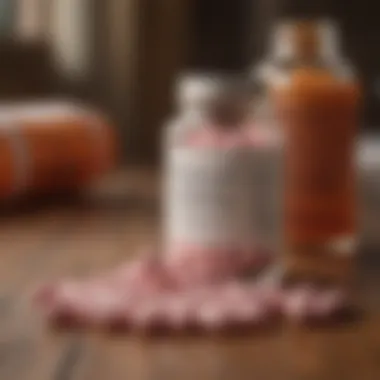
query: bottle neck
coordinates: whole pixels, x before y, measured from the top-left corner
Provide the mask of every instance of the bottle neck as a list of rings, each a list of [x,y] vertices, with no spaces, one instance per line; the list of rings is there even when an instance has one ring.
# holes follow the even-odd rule
[[[316,65],[323,65],[332,62],[336,62],[341,60],[341,56],[338,44],[338,35],[336,27],[331,23],[324,21],[291,21],[281,23],[276,26],[272,38],[272,43],[271,58],[277,61],[290,62],[295,64]]]
[[[207,119],[209,113],[207,107],[201,106],[197,106],[193,105],[195,106],[185,106],[180,108],[179,113],[181,115],[186,118],[203,119]]]

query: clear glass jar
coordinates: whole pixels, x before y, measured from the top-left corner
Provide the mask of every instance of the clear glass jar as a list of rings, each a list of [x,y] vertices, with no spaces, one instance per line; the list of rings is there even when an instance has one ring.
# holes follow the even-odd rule
[[[309,21],[297,20],[280,23],[276,26],[269,59],[259,66],[255,73],[256,80],[261,83],[262,107],[264,118],[277,124],[277,128],[283,131],[285,137],[284,228],[284,262],[289,276],[310,278],[314,277],[325,280],[346,280],[351,272],[351,257],[355,252],[357,242],[356,235],[356,215],[354,159],[357,118],[358,86],[352,69],[340,52],[338,32],[332,23],[321,21]]]
[[[256,258],[259,252],[266,255],[271,248],[262,235],[258,223],[258,204],[263,204],[262,193],[256,188],[263,183],[262,172],[266,151],[252,130],[251,108],[252,96],[248,83],[234,79],[206,76],[189,77],[180,82],[178,97],[180,113],[168,124],[165,134],[164,200],[163,204],[164,226],[164,255],[169,262],[191,268],[187,263],[197,261],[198,272],[209,278],[228,275],[241,270]]]

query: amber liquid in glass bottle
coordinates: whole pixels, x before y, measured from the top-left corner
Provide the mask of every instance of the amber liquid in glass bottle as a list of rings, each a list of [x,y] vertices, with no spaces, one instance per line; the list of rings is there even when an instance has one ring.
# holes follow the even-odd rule
[[[353,262],[356,246],[356,208],[354,159],[358,103],[358,86],[353,78],[324,62],[323,47],[330,42],[323,39],[332,37],[323,34],[324,29],[317,23],[308,22],[290,25],[287,31],[290,45],[297,62],[274,88],[274,102],[279,122],[284,131],[286,142],[284,176],[284,258],[285,277],[293,279],[339,283],[348,281],[352,278]]]

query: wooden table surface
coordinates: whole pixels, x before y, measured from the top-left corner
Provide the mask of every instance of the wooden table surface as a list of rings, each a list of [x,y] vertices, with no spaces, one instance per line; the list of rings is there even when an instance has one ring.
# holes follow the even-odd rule
[[[377,278],[378,258],[369,254],[362,260],[360,289],[362,302],[366,310],[365,316],[360,321],[338,326],[312,329],[286,326],[258,335],[205,338],[195,337],[162,338],[149,339],[141,337],[112,336],[99,332],[55,332],[47,328],[39,316],[28,304],[29,292],[38,282],[68,276],[88,275],[113,266],[127,258],[140,246],[148,241],[156,241],[159,230],[159,210],[154,176],[148,172],[137,175],[120,177],[114,189],[115,193],[96,201],[38,208],[5,215],[0,218],[0,380],[139,380],[192,380],[198,378],[202,380],[289,379],[380,380],[380,331],[379,296],[380,282]]]

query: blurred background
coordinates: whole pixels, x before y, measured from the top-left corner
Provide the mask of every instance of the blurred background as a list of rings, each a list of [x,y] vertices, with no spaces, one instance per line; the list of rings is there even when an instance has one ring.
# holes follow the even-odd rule
[[[0,100],[60,97],[84,100],[105,111],[115,123],[122,139],[123,155],[126,162],[154,164],[158,162],[158,139],[163,123],[173,108],[172,90],[176,75],[183,70],[246,70],[264,54],[271,26],[277,17],[296,15],[302,7],[303,14],[330,16],[338,22],[342,31],[344,50],[357,67],[366,91],[365,128],[376,128],[380,121],[380,109],[378,105],[380,93],[380,55],[377,51],[380,38],[380,27],[374,1],[366,0],[348,2],[344,0],[327,0],[315,2],[274,0],[76,0],[0,0],[0,79]]]
[[[376,0],[0,0],[0,112],[0,139],[0,379],[141,379],[153,376],[164,379],[200,378],[205,379],[251,379],[256,372],[261,379],[360,379],[379,379],[379,308],[380,224],[379,140],[373,145],[362,174],[363,226],[366,241],[363,245],[371,254],[364,255],[363,285],[360,291],[365,305],[370,304],[376,312],[361,326],[353,326],[352,330],[330,330],[318,336],[306,333],[288,341],[272,340],[232,344],[229,340],[187,346],[162,344],[154,347],[125,342],[86,338],[81,333],[56,340],[42,333],[41,323],[22,302],[40,282],[54,282],[63,277],[90,275],[115,267],[128,258],[138,254],[141,244],[160,248],[161,228],[159,178],[154,167],[160,163],[160,137],[166,121],[175,108],[173,92],[177,76],[184,71],[214,70],[233,71],[250,70],[267,52],[271,30],[278,17],[307,16],[328,16],[340,26],[342,49],[356,67],[364,87],[365,107],[361,129],[375,133],[380,127],[380,25]],[[17,201],[19,196],[77,189],[110,170],[115,146],[107,136],[114,126],[117,133],[123,164],[132,167],[130,171],[116,171],[115,181],[96,192],[95,202],[64,202],[63,207],[43,208],[39,202],[30,212],[3,213],[3,202]],[[12,108],[13,122],[7,121],[9,102],[37,100],[47,101],[64,98],[71,104],[87,104],[84,108],[61,107],[29,109],[25,112]],[[108,116],[112,123],[104,122],[96,113],[82,115],[83,109]]]

